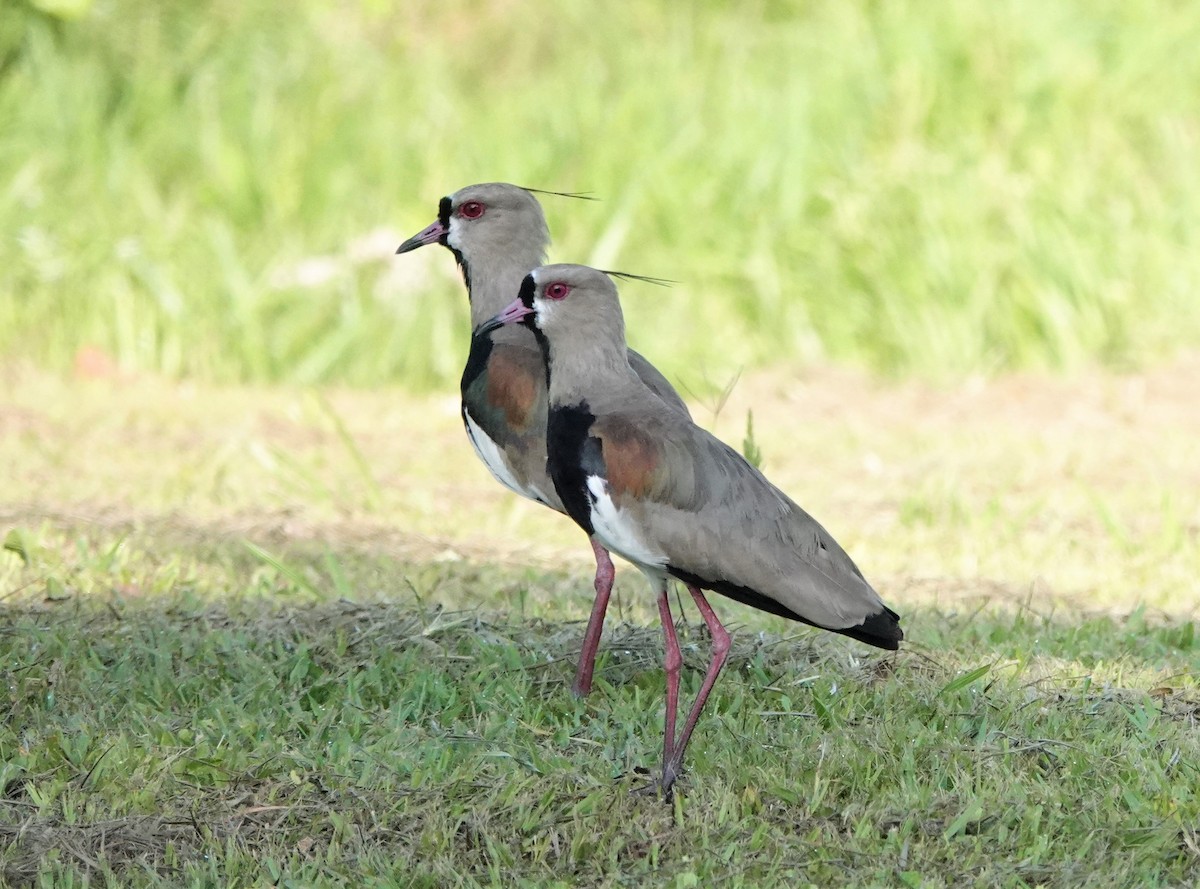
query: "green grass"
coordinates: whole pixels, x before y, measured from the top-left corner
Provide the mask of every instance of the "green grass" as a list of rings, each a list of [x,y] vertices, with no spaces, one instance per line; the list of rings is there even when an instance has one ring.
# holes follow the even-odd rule
[[[1132,377],[998,381],[961,390],[877,386],[836,373],[810,379],[750,374],[717,398],[722,417],[695,403],[696,414],[735,440],[753,440],[767,472],[831,528],[902,617],[908,641],[895,656],[713,599],[736,647],[693,738],[675,806],[632,793],[659,764],[664,684],[654,602],[637,572],[620,572],[592,697],[579,703],[568,694],[590,596],[590,552],[569,522],[507,495],[470,455],[451,396],[229,388],[121,379],[78,384],[13,370],[0,375],[11,397],[1,405],[0,618],[0,883],[16,886],[759,886],[1192,886],[1200,879],[1200,650],[1194,622],[1200,602],[1200,474],[1191,368]],[[684,700],[696,692],[707,655],[705,632],[686,609]]]
[[[481,0],[415,4],[297,2],[285,15],[265,0],[163,4],[149,0],[83,0],[80,18],[55,19],[24,3],[5,3],[0,20],[0,351],[62,369],[89,345],[124,367],[213,380],[438,384],[456,379],[467,343],[465,308],[449,255],[437,250],[393,259],[394,244],[430,221],[439,195],[469,182],[498,178],[546,188],[594,190],[602,204],[546,199],[558,260],[579,260],[682,280],[666,294],[625,286],[632,338],[670,372],[723,379],[736,368],[778,359],[849,362],[884,372],[947,375],[1012,368],[1147,365],[1200,336],[1200,250],[1193,221],[1200,206],[1200,7],[1171,0],[965,3],[847,3],[627,4],[601,14],[581,0],[541,7]]]
[[[430,4],[205,2],[31,0],[0,5],[0,739],[0,884],[19,886],[1074,886],[1191,886],[1200,882],[1200,651],[1194,638],[1200,564],[1194,364],[1159,365],[1199,337],[1200,9],[1180,2],[823,3],[625,4],[604,13],[579,0],[543,7],[478,0]],[[588,555],[576,528],[503,493],[468,454],[450,388],[465,356],[467,313],[449,255],[436,249],[393,258],[395,244],[426,224],[447,189],[492,178],[599,195],[600,204],[546,198],[555,258],[681,279],[670,292],[624,287],[633,342],[690,391],[702,422],[753,448],[767,473],[827,523],[903,617],[909,642],[892,657],[718,601],[736,648],[696,732],[674,806],[632,792],[659,763],[663,687],[660,634],[640,579],[621,573],[592,698],[578,703],[567,694],[589,596]],[[947,377],[1020,368],[1159,367],[1131,378],[1015,379],[953,390],[872,385],[822,370],[730,380],[740,368],[782,361],[791,369],[844,362],[879,372]],[[695,692],[707,645],[696,624],[684,629],[687,697]],[[386,392],[265,386],[401,384]]]
[[[0,872],[11,885],[231,886],[696,885],[1027,886],[1185,886],[1200,879],[1199,648],[1189,625],[1166,625],[1140,611],[1124,617],[916,608],[905,613],[912,646],[893,658],[808,630],[785,638],[740,627],[733,656],[700,725],[674,807],[634,793],[660,755],[662,684],[658,630],[614,623],[603,649],[595,692],[583,703],[567,690],[582,626],[436,608],[430,603],[523,590],[557,599],[585,577],[458,564],[438,567],[294,547],[260,559],[233,541],[162,539],[130,527],[121,533],[27,526],[0,563],[8,593],[0,635],[8,717],[0,725]],[[686,695],[699,685],[707,644],[695,625],[684,631]],[[376,585],[380,598],[341,597]]]

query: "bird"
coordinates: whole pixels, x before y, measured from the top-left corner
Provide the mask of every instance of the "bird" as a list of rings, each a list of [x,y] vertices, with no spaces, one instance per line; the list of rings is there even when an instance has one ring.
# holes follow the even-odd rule
[[[629,363],[617,288],[608,273],[580,265],[558,264],[537,268],[524,278],[516,299],[483,325],[481,332],[517,325],[532,329],[543,353],[549,398],[547,429],[548,472],[560,499],[571,518],[592,537],[639,568],[655,591],[665,639],[666,704],[660,792],[670,799],[688,741],[730,650],[730,636],[705,598],[703,590],[716,592],[761,610],[832,631],[882,649],[896,650],[904,637],[897,613],[889,608],[829,532],[736,451],[679,412],[662,411],[659,397],[648,388]],[[709,631],[712,655],[702,684],[678,736],[675,732],[682,661],[667,594],[670,578],[685,584]]]
[[[478,333],[480,326],[509,302],[530,270],[543,264],[550,238],[543,210],[531,190],[500,181],[466,186],[440,199],[437,220],[399,246],[398,255],[435,243],[448,247],[455,257],[468,292],[473,334],[461,382],[461,413],[466,431],[477,455],[501,484],[518,494],[565,514],[565,509],[546,471],[547,394],[542,356],[533,334],[522,327]],[[611,557],[593,535],[588,537],[595,558],[594,599],[572,688],[575,697],[585,697],[591,690],[595,661],[615,574]],[[687,405],[663,375],[638,352],[627,350],[628,362],[641,381],[660,399],[660,409],[689,416]]]

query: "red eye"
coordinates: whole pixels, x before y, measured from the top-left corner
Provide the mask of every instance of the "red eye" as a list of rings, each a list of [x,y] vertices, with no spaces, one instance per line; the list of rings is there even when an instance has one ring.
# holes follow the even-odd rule
[[[470,201],[462,204],[458,211],[460,216],[469,219],[476,219],[482,216],[485,210],[485,205],[477,201]]]
[[[552,300],[560,300],[566,297],[572,288],[569,285],[559,282],[548,284],[544,292],[546,297]]]

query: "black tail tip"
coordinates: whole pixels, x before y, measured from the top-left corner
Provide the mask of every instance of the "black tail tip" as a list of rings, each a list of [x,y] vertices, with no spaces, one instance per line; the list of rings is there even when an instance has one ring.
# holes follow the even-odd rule
[[[885,606],[883,611],[870,616],[861,625],[841,631],[852,638],[882,649],[897,650],[900,642],[904,639],[904,634],[899,624],[899,615]]]

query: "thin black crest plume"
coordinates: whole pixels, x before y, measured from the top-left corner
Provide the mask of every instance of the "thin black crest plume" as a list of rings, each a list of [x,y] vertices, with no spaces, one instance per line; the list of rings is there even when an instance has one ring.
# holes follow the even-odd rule
[[[525,191],[538,194],[556,196],[591,201],[599,201],[599,198],[593,197],[590,192],[579,192],[571,193],[552,191],[520,186]]]
[[[599,270],[610,277],[622,280],[633,281],[639,281],[662,287],[670,287],[680,282],[674,280],[610,270]]]

